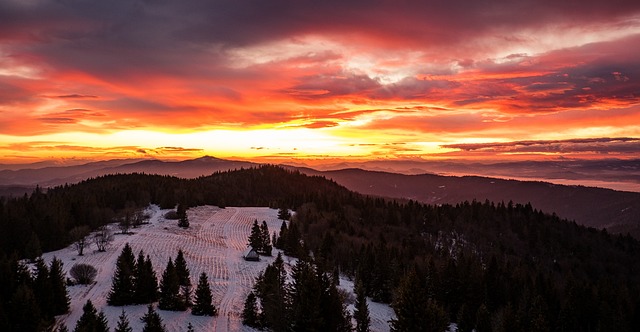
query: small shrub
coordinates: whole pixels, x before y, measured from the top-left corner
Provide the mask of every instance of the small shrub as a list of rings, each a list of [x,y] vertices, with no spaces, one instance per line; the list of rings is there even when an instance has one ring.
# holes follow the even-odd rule
[[[71,267],[70,271],[70,275],[74,278],[76,283],[85,285],[93,282],[97,274],[96,268],[91,265],[87,264],[79,263],[80,264],[75,264]]]

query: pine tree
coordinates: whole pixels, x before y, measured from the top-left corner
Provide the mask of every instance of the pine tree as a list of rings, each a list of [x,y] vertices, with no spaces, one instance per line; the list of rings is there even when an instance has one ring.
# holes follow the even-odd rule
[[[108,297],[108,305],[119,306],[133,304],[135,299],[135,279],[136,269],[135,258],[131,248],[127,242],[121,253],[117,260],[116,266],[116,270],[112,279],[112,287]]]
[[[183,251],[180,249],[175,260],[175,265],[176,273],[178,277],[178,282],[180,286],[180,291],[182,300],[185,306],[190,306],[191,302],[191,289],[190,272],[187,266]]]
[[[293,280],[291,292],[292,308],[291,319],[292,329],[298,331],[307,331],[317,329],[322,330],[323,321],[321,304],[319,300],[322,295],[322,288],[316,274],[316,268],[311,262],[303,260],[299,260],[292,270],[292,278]]]
[[[286,235],[285,241],[283,241],[284,250],[286,255],[299,258],[305,254],[300,241],[301,239],[301,235],[296,223],[290,223],[287,230]]]
[[[28,242],[26,243],[24,251],[25,252],[24,257],[32,261],[41,256],[42,255],[42,251],[39,239],[36,233],[32,232]]]
[[[369,310],[366,298],[364,287],[359,277],[356,281],[355,289],[356,299],[355,305],[354,316],[356,323],[355,332],[366,332],[370,331],[370,321]]]
[[[10,301],[11,305],[7,309],[7,315],[10,319],[13,331],[35,331],[39,330],[41,319],[40,309],[33,292],[32,289],[22,282],[17,288],[13,294]]]
[[[145,260],[142,249],[139,253],[136,266],[135,291],[135,303],[139,304],[150,303],[156,301],[158,297],[158,285],[157,278],[150,259],[148,255]]]
[[[200,316],[204,315],[211,316],[217,316],[217,310],[212,303],[212,295],[208,280],[207,274],[203,271],[200,276],[198,285],[195,294],[195,301],[194,305],[192,309],[192,314]]]
[[[98,313],[96,309],[93,305],[89,299],[83,307],[83,313],[76,325],[74,332],[109,332],[109,330],[106,318],[103,312]]]
[[[47,266],[42,258],[37,258],[35,265],[36,269],[35,273],[35,277],[33,281],[33,291],[36,299],[39,304],[40,312],[44,317],[48,317],[52,316],[52,305],[53,297],[49,275],[50,274],[49,270]]]
[[[276,242],[275,240],[273,244],[276,248],[280,249],[284,249],[285,243],[286,243],[287,233],[288,229],[286,221],[283,220],[283,221],[280,228],[279,237],[278,235]]]
[[[488,332],[492,330],[491,321],[491,315],[488,310],[486,305],[483,303],[478,309],[476,313],[476,319],[475,330],[479,332]]]
[[[249,246],[251,246],[257,252],[261,252],[263,243],[262,242],[262,235],[260,227],[258,224],[257,220],[254,220],[249,238]]]
[[[67,292],[63,268],[63,264],[61,260],[54,257],[50,265],[49,274],[51,283],[52,301],[52,315],[60,315],[68,312],[70,303],[70,299]]]
[[[144,324],[142,332],[165,332],[166,330],[161,318],[157,312],[154,309],[152,305],[149,305],[147,313],[140,319]]]
[[[288,208],[282,207],[278,210],[278,219],[285,220],[289,220],[291,216],[291,215]]]
[[[426,289],[421,283],[415,271],[413,269],[404,279],[398,289],[395,300],[392,306],[396,314],[396,318],[391,320],[391,331],[404,332],[416,331],[435,332],[441,332],[445,330],[448,325],[448,316],[444,309],[432,299],[428,298]]]
[[[328,331],[351,331],[352,329],[351,322],[352,318],[343,301],[343,299],[338,290],[336,284],[333,280],[333,277],[329,274],[316,267],[316,277],[320,286],[321,294],[319,301],[322,320],[319,330]]]
[[[124,310],[125,309],[123,309],[118,321],[115,329],[114,332],[133,332],[132,327],[131,329],[130,324],[127,316]]]
[[[259,324],[269,328],[275,331],[283,331],[288,329],[289,325],[288,319],[289,315],[290,303],[289,291],[285,283],[286,279],[286,272],[284,268],[284,262],[279,252],[273,263],[267,266],[262,274],[257,279],[254,289],[255,296],[260,299],[262,310],[258,319]]]
[[[272,256],[272,247],[271,242],[270,235],[266,221],[263,220],[261,226],[260,225],[261,243],[262,247],[261,248],[262,253],[268,256]]]
[[[258,315],[258,311],[257,300],[256,296],[254,292],[249,292],[249,293],[245,301],[244,306],[242,313],[242,323],[247,326],[258,328],[260,327]]]
[[[277,233],[274,231],[272,234],[271,242],[272,246],[277,248],[277,247],[276,243],[277,245],[278,238]]]
[[[185,228],[189,228],[190,226],[190,222],[189,222],[187,214],[186,213],[181,216],[180,217],[178,224],[179,227]]]
[[[190,225],[187,214],[187,207],[183,204],[179,204],[177,207],[176,211],[179,218],[178,226],[184,228],[188,228]]]
[[[178,276],[173,261],[169,257],[169,261],[163,274],[160,283],[160,289],[159,308],[163,310],[179,311],[186,310],[186,308],[182,302],[179,294],[180,288]]]

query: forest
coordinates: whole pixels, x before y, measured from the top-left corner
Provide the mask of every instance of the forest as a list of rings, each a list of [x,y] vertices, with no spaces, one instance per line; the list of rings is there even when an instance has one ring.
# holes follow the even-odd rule
[[[441,331],[450,322],[455,322],[461,331],[609,331],[639,331],[640,325],[640,243],[630,236],[609,234],[605,231],[584,227],[539,210],[529,204],[523,205],[506,202],[462,202],[458,204],[433,206],[410,201],[400,201],[360,195],[321,177],[308,176],[276,166],[265,166],[218,173],[194,179],[141,174],[120,174],[103,176],[74,184],[45,189],[38,188],[30,195],[0,198],[0,266],[4,280],[0,284],[0,330],[12,330],[16,302],[30,289],[33,296],[38,275],[28,275],[18,259],[36,259],[43,252],[63,248],[77,239],[79,229],[93,229],[126,217],[151,203],[168,209],[178,205],[267,206],[296,211],[290,222],[273,244],[304,263],[296,275],[315,275],[318,281],[308,282],[331,290],[331,283],[322,276],[339,273],[357,280],[364,294],[375,301],[391,304],[398,317],[390,323],[392,331]],[[330,313],[318,312],[315,322],[304,322],[305,326],[320,326]],[[54,313],[39,313],[38,324],[45,327]],[[295,326],[263,326],[275,331],[298,330]],[[269,321],[278,321],[292,312],[281,309],[282,317],[269,316]],[[254,296],[265,293],[264,285],[257,288]],[[291,306],[293,299],[284,298],[283,307]],[[345,325],[336,321],[332,326],[339,331]],[[50,282],[56,280],[46,266]]]

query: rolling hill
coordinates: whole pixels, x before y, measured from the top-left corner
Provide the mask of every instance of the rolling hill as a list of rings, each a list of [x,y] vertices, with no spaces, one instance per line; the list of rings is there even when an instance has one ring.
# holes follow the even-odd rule
[[[536,208],[548,213],[553,213],[583,225],[598,228],[605,228],[614,233],[629,233],[640,238],[640,193],[618,191],[594,187],[561,185],[538,181],[523,181],[474,176],[445,176],[433,174],[402,174],[389,172],[365,170],[356,168],[322,171],[304,167],[287,166],[305,174],[323,176],[331,179],[351,190],[369,195],[418,201],[431,204],[455,204],[461,202],[474,200],[499,202],[530,203]],[[144,160],[115,160],[91,163],[81,165],[49,167],[16,169],[5,169],[0,171],[0,195],[20,195],[31,192],[36,185],[46,188],[59,185],[75,183],[86,179],[108,174],[144,173],[149,174],[171,175],[182,178],[194,178],[216,172],[250,167],[259,165],[251,162],[228,160],[206,156],[198,159],[179,161]]]

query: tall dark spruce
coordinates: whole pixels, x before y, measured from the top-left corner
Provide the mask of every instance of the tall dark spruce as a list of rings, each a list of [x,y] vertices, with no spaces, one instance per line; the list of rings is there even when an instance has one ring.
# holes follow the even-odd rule
[[[199,277],[199,281],[195,292],[195,296],[194,303],[192,309],[192,314],[200,316],[206,315],[207,316],[217,316],[217,311],[216,307],[212,303],[212,296],[211,289],[209,283],[207,274],[203,271]]]
[[[154,302],[158,299],[158,281],[149,256],[144,257],[144,253],[141,249],[139,253],[136,265],[135,288],[135,303],[140,304],[146,304]]]
[[[182,311],[186,310],[186,306],[180,295],[180,287],[178,275],[172,259],[170,257],[160,282],[159,309],[174,311]]]
[[[178,283],[180,287],[180,294],[181,300],[187,307],[191,305],[191,297],[192,287],[190,277],[190,272],[187,266],[183,251],[179,248],[175,261],[175,267],[176,273],[178,277]]]
[[[118,306],[133,304],[135,303],[135,284],[136,264],[134,254],[128,242],[123,249],[117,260],[114,275],[112,279],[112,286],[107,301],[109,305]]]
[[[109,329],[106,317],[102,311],[99,314],[96,309],[90,300],[88,300],[83,307],[83,313],[76,325],[73,332],[109,332]]]

